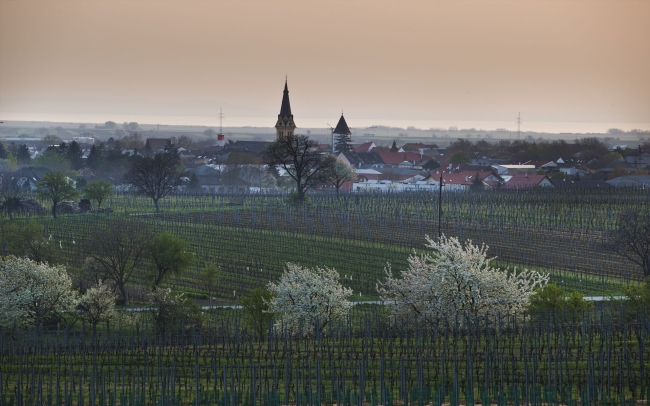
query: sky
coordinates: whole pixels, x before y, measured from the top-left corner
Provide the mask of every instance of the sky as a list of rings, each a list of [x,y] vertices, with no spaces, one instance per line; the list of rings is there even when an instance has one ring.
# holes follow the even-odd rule
[[[128,0],[0,0],[0,119],[20,118],[37,120],[54,115],[71,120],[82,115],[111,119],[120,115],[143,118],[181,116],[216,116],[222,106],[226,117],[269,117],[269,128],[278,114],[286,74],[288,81],[293,112],[298,125],[309,117],[336,119],[343,110],[349,122],[355,119],[385,120],[514,121],[520,111],[525,121],[635,123],[650,130],[650,0],[407,0],[393,1],[371,0]]]

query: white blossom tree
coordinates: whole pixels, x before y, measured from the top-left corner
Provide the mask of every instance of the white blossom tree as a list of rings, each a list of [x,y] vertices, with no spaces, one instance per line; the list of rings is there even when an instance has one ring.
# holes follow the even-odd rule
[[[35,325],[42,328],[43,321],[54,312],[74,310],[77,300],[76,292],[72,288],[72,281],[63,266],[50,266],[44,263],[39,263],[27,258],[20,258],[9,256],[0,261],[0,313],[0,323],[7,325]]]
[[[488,245],[475,246],[470,239],[464,245],[456,238],[447,238],[443,236],[438,242],[426,236],[427,245],[434,253],[413,254],[408,258],[409,268],[401,273],[401,278],[394,277],[389,265],[386,271],[387,277],[386,282],[379,282],[377,288],[382,300],[393,304],[393,314],[396,320],[423,320],[429,323],[440,321],[450,323],[472,321],[480,317],[502,315],[523,311],[536,287],[543,287],[548,281],[548,276],[537,272],[525,270],[521,272],[501,270],[490,265],[493,258],[487,258]]]
[[[301,326],[304,333],[312,333],[316,327],[321,331],[333,322],[346,318],[352,305],[348,298],[352,294],[352,290],[341,285],[338,272],[332,268],[307,268],[287,262],[285,270],[278,283],[269,282],[268,288],[274,296],[269,303],[269,311],[278,314],[279,319],[275,327],[286,328],[293,333],[298,332]]]
[[[357,174],[354,168],[347,164],[339,160],[334,155],[328,154],[326,160],[328,163],[327,168],[328,168],[326,180],[336,188],[336,192],[338,195],[341,185],[342,187],[345,182],[357,180]]]
[[[96,287],[89,288],[83,296],[79,299],[78,308],[81,313],[81,318],[92,326],[94,334],[96,331],[96,327],[98,323],[110,320],[114,314],[115,301],[117,297],[112,286],[106,284],[100,279]]]

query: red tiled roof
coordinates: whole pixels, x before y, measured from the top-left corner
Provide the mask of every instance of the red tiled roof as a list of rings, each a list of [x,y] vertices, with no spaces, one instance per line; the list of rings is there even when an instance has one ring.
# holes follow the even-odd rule
[[[540,184],[547,175],[543,175],[531,174],[526,176],[525,174],[515,174],[503,187],[511,189],[516,188],[531,188],[536,186]]]
[[[442,173],[443,180],[443,184],[458,185],[472,185],[475,179],[475,174],[460,174]],[[440,181],[440,173],[432,172],[430,174],[430,178],[436,181]]]
[[[372,142],[366,142],[354,148],[353,152],[370,152],[370,146],[374,143]]]

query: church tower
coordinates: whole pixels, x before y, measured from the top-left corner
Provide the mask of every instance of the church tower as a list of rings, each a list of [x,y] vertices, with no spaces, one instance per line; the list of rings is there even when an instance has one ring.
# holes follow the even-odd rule
[[[278,120],[275,126],[276,130],[276,142],[281,140],[294,135],[295,128],[296,128],[291,111],[287,82],[285,79],[285,84],[282,101],[280,113],[278,116]]]

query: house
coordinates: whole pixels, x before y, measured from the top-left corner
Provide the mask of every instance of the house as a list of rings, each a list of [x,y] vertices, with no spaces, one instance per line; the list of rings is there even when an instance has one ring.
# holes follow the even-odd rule
[[[554,188],[555,186],[551,181],[546,175],[528,174],[514,174],[503,186],[504,188],[509,189],[529,189],[539,187],[543,187]]]
[[[359,153],[351,152],[344,152],[338,155],[339,160],[355,168],[370,167],[377,165],[383,166],[384,162],[379,154],[380,153],[372,152]]]
[[[36,188],[36,183],[41,180],[44,175],[51,170],[47,168],[43,167],[34,167],[30,166],[28,167],[24,167],[13,172],[3,174],[3,181],[11,180],[15,181],[17,185],[25,190],[34,191]]]
[[[427,192],[431,192],[437,190],[437,183],[431,183],[425,180],[422,180],[410,182],[405,182],[386,180],[370,180],[366,182],[354,182],[351,190],[358,192]]]
[[[454,174],[461,175],[470,177],[470,179],[474,179],[477,177],[485,183],[490,182],[494,182],[487,185],[494,185],[504,183],[503,178],[497,174],[496,174],[491,171],[479,171],[463,170],[465,171],[451,173]]]
[[[635,151],[634,153],[627,154],[624,159],[630,164],[636,166],[644,167],[650,164],[650,152],[639,151]]]
[[[374,142],[366,142],[356,146],[353,150],[353,152],[357,153],[364,152],[371,152],[376,146]]]
[[[542,169],[546,170],[547,174],[551,174],[561,172],[566,175],[573,176],[577,176],[584,177],[590,174],[590,171],[586,170],[583,161],[577,161],[573,159],[569,159],[566,161],[561,158],[554,162],[555,163],[550,162],[543,166]],[[582,168],[578,167],[582,165]]]
[[[427,162],[432,158],[417,152],[407,151],[405,152],[380,152],[378,153],[384,163],[390,165],[404,165],[404,161],[412,163],[413,166],[417,166],[421,167],[423,165]]]
[[[402,145],[401,149],[405,151],[416,151],[423,155],[433,157],[439,155],[438,151],[439,147],[437,144],[425,144],[421,142],[416,143],[407,143]]]
[[[624,169],[628,172],[634,172],[636,168],[633,164],[630,163],[625,160],[617,160],[611,162],[604,167],[597,170],[597,173],[601,173],[607,175],[611,174],[616,168],[620,168]]]
[[[358,177],[356,181],[351,185],[353,191],[383,191],[387,192],[410,191],[422,191],[426,189],[430,183],[426,181],[428,175],[424,172],[406,168],[391,167],[377,170],[375,169],[356,169]]]
[[[443,190],[450,191],[467,191],[476,183],[476,174],[460,173],[446,173],[442,172],[442,178]],[[440,175],[439,171],[434,173],[431,173],[427,180],[439,186],[440,179]],[[481,187],[485,187],[487,185],[479,178]]]
[[[200,186],[203,191],[209,193],[214,193],[223,192],[226,188],[220,174],[204,175],[198,175],[197,173],[197,178]]]
[[[540,169],[549,170],[549,169],[557,167],[557,166],[556,162],[552,161],[526,161],[528,162],[523,162],[523,164],[528,165],[535,165],[536,168]]]
[[[374,169],[356,169],[357,177],[357,182],[366,182],[370,180],[378,180],[382,175],[382,173]]]
[[[650,175],[631,175],[627,176],[622,176],[606,181],[609,184],[615,187],[627,187],[650,188]]]
[[[526,172],[533,172],[538,169],[533,165],[522,165],[516,164],[518,165],[510,164],[500,164],[496,165],[492,165],[492,167],[496,172],[497,174],[502,175],[512,175],[517,173]],[[542,176],[544,175],[539,175]]]

